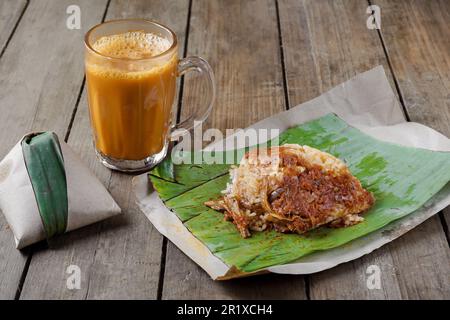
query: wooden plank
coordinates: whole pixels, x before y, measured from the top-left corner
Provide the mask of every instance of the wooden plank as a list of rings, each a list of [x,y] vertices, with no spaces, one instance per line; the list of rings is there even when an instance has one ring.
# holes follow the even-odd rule
[[[26,0],[5,0],[0,2],[0,53],[4,49],[8,41],[12,35],[17,24],[26,6]]]
[[[450,30],[449,26],[450,16],[450,2],[443,0],[437,1],[401,1],[393,4],[387,1],[374,1],[382,10],[382,28],[381,33],[389,54],[393,69],[398,81],[410,119],[427,125],[450,137],[450,40]],[[450,208],[443,211],[448,228],[450,226]],[[390,25],[391,21],[397,21],[394,27]]]
[[[391,2],[383,0],[371,2],[380,6],[382,22],[381,34],[410,120],[422,123],[433,128],[450,138],[450,30],[449,26],[450,16],[450,2],[444,0],[428,1],[401,1]],[[402,292],[405,296],[416,298],[450,298],[450,256],[448,240],[444,237],[438,216],[433,218],[425,225],[421,231],[415,231],[417,237],[410,236],[401,239],[407,245],[423,239],[427,242],[420,244],[423,248],[420,253],[399,249],[392,252],[395,258],[402,258],[413,267],[412,273],[417,279],[412,286],[405,278],[400,281]],[[443,210],[447,223],[447,233],[450,225],[450,209]],[[434,232],[438,234],[437,239],[432,238],[428,235]]]
[[[107,187],[123,211],[122,215],[63,236],[56,240],[57,249],[41,251],[34,255],[28,273],[21,298],[94,299],[156,299],[159,277],[162,237],[136,206],[131,190],[131,176],[114,173],[103,167],[96,158],[93,150],[86,94],[84,89],[68,142]],[[144,0],[124,1],[113,0],[108,9],[107,20],[119,18],[139,17],[157,20],[171,27],[177,34],[183,44],[188,12],[188,1],[169,1],[161,0],[148,2]],[[66,286],[66,268],[72,264],[79,266],[81,270],[81,290],[68,290]]]
[[[360,1],[307,1],[279,0],[279,8],[290,106],[309,100],[360,72],[365,71],[379,64],[383,65],[393,87],[393,78],[376,31],[366,29],[366,13],[367,3]],[[351,299],[422,298],[442,297],[444,285],[448,283],[448,276],[446,280],[441,278],[449,274],[447,270],[443,269],[442,264],[448,265],[448,247],[445,251],[445,238],[437,218],[433,218],[401,238],[369,255],[354,261],[309,277],[311,299],[336,298]],[[369,290],[366,285],[367,276],[366,272],[369,265],[380,266],[382,286],[381,290]],[[399,24],[394,19],[390,24],[395,27]],[[386,25],[385,18],[381,24]],[[430,267],[430,263],[438,265]],[[445,283],[438,284],[439,280]]]
[[[4,217],[0,214],[0,257],[2,257],[2,261],[0,261],[0,299],[10,299],[14,298],[20,279],[21,273],[26,261],[26,256],[14,249],[12,236]],[[8,42],[14,31],[16,25],[26,5],[26,1],[20,1],[10,0],[8,1],[1,1],[0,6],[0,58],[5,49]],[[10,139],[11,137],[2,136],[0,139],[0,145]],[[7,119],[2,118],[0,121],[0,126],[4,125]],[[2,157],[6,154],[7,150],[1,150],[0,157]]]
[[[0,62],[0,104],[2,108],[2,115],[0,119],[0,125],[2,132],[0,139],[0,157],[4,156],[7,152],[27,131],[52,130],[63,136],[67,128],[83,77],[82,64],[82,47],[78,45],[82,40],[83,36],[81,32],[69,30],[65,27],[65,14],[67,6],[74,1],[56,1],[44,0],[30,3],[21,21]],[[5,222],[3,215],[0,215],[0,289],[0,298],[14,298],[26,260],[26,255],[14,248],[13,237]],[[92,3],[86,0],[80,2],[85,9],[84,20],[87,25],[97,20],[101,2]],[[60,26],[55,25],[60,22]]]
[[[194,0],[192,6],[188,48],[188,55],[200,55],[209,61],[215,73],[218,94],[214,110],[204,128],[213,127],[223,130],[227,128],[243,128],[257,121],[284,110],[283,83],[275,5],[274,1],[200,1]],[[301,299],[305,297],[304,277],[264,276],[225,282],[215,282],[169,241],[167,251],[162,299],[185,299],[290,298]],[[198,104],[198,98],[202,96],[202,83],[186,80],[184,90],[182,111],[185,116]]]
[[[366,20],[368,16],[364,13],[368,5],[363,1],[356,0],[344,1],[340,0],[336,1],[323,0],[315,1],[304,0],[300,1],[286,0],[278,0],[286,71],[286,77],[289,101],[292,107],[316,97],[344,81],[358,74],[381,64],[385,69],[391,84],[394,88],[394,83],[386,60],[376,32],[366,28]]]
[[[166,267],[164,280],[163,299],[253,299],[306,299],[304,278],[300,276],[279,275],[271,274],[263,275],[226,281],[213,281],[204,271],[182,252],[170,242],[168,246]]]
[[[445,0],[425,1],[400,1],[392,2],[381,0],[377,0],[373,3],[380,6],[382,23],[381,35],[385,43],[390,60],[411,121],[421,122],[437,130],[450,137],[450,39],[450,30],[449,26],[450,16],[450,2]]]

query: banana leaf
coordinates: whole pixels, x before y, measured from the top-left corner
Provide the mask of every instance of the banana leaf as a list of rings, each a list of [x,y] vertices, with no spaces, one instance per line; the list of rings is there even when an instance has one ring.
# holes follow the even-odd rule
[[[318,250],[325,250],[339,246],[377,230],[393,221],[403,217],[418,209],[450,181],[450,153],[407,147],[377,140],[350,126],[333,113],[289,129],[279,136],[279,144],[293,143],[311,146],[334,155],[345,161],[354,175],[361,181],[362,185],[373,193],[376,199],[375,205],[364,215],[365,221],[350,227],[337,229],[321,227],[302,235],[294,234],[284,234],[273,231],[253,232],[251,238],[243,239],[232,223],[224,220],[222,214],[207,207],[203,204],[207,200],[219,197],[229,181],[228,171],[230,165],[210,164],[196,164],[166,165],[154,170],[149,175],[154,187],[167,207],[177,215],[191,233],[207,246],[212,253],[230,267],[234,267],[243,272],[254,272],[270,266],[289,263]],[[171,179],[164,179],[164,170],[171,170]]]

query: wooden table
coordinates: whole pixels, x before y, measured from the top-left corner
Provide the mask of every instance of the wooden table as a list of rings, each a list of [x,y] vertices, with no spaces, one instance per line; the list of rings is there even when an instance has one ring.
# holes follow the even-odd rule
[[[368,1],[364,0],[254,0],[246,1],[224,0],[135,0],[129,1],[109,0],[0,0],[0,157],[4,156],[24,133],[34,130],[53,130],[65,139],[102,181],[126,214],[59,237],[50,250],[42,243],[20,252],[14,248],[13,238],[2,214],[0,218],[0,298],[13,299],[53,298],[58,299],[97,299],[110,298],[177,299],[255,298],[296,299],[415,299],[450,298],[449,214],[440,213],[397,240],[362,258],[323,272],[307,276],[267,275],[225,282],[215,282],[172,244],[161,236],[136,206],[130,190],[132,177],[110,172],[96,160],[91,141],[83,66],[83,35],[90,27],[104,20],[128,17],[140,17],[154,19],[172,27],[180,37],[180,55],[200,55],[209,61],[216,75],[218,94],[215,108],[205,127],[241,128],[310,99],[357,74],[378,65],[383,65],[408,120],[421,122],[450,137],[450,0],[397,1],[369,0],[370,4],[381,6],[381,30],[369,30],[366,26]],[[187,78],[178,102],[182,113],[190,111],[202,89]],[[366,285],[366,267],[376,264],[381,268],[382,289],[370,291]],[[81,30],[66,29],[67,7],[76,3],[81,9]],[[66,268],[72,264],[80,266],[82,278],[80,290],[68,290]]]

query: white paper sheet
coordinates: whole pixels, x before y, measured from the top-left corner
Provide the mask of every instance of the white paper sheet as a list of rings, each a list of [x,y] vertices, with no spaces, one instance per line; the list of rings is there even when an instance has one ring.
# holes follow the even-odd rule
[[[450,139],[432,129],[417,123],[407,123],[382,67],[378,67],[358,75],[314,99],[254,124],[250,128],[280,129],[280,133],[288,128],[320,117],[332,112],[353,126],[378,139],[403,145],[441,151],[450,151]],[[372,233],[336,248],[311,254],[292,263],[268,267],[265,272],[289,274],[307,274],[321,271],[360,257],[397,238],[418,225],[450,204],[450,183],[419,210]],[[136,176],[133,182],[138,205],[154,226],[208,273],[214,279],[226,279],[250,274],[237,273],[212,254],[209,249],[188,231],[174,213],[167,209],[151,187],[147,175]]]

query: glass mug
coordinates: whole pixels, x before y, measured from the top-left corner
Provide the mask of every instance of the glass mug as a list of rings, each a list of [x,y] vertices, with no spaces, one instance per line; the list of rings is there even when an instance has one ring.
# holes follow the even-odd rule
[[[85,67],[90,118],[96,152],[101,161],[106,167],[123,172],[144,172],[159,163],[166,155],[170,139],[176,134],[175,129],[192,129],[195,120],[203,121],[207,118],[212,108],[215,96],[215,87],[213,73],[208,63],[200,57],[190,57],[179,60],[176,34],[163,25],[145,19],[126,19],[106,22],[95,26],[85,34]],[[204,95],[207,102],[183,122],[175,126],[171,125],[176,93],[176,78],[189,71],[194,71],[205,79]],[[132,56],[133,47],[125,44],[128,55],[110,54],[94,49],[97,40],[103,37],[119,37],[129,32],[156,35],[165,41],[164,51],[154,54]],[[138,43],[136,51],[147,43]],[[119,42],[117,51],[124,49]]]

